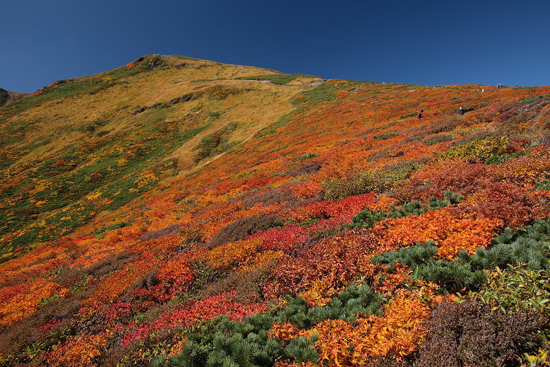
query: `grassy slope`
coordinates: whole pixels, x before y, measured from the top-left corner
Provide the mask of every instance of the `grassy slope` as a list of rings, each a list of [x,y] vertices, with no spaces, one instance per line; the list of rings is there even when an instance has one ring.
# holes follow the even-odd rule
[[[497,88],[474,86],[430,87],[317,79],[301,76],[281,85],[239,78],[275,72],[176,57],[149,57],[121,69],[56,85],[1,109],[2,129],[2,259],[17,257],[1,264],[0,292],[3,352],[6,363],[25,363],[130,365],[150,361],[156,354],[179,353],[186,339],[198,340],[192,328],[221,313],[237,319],[273,306],[284,294],[300,294],[310,306],[324,306],[359,278],[384,297],[388,312],[369,322],[332,315],[333,323],[314,321],[321,338],[315,346],[317,356],[331,365],[366,363],[337,338],[327,336],[352,325],[368,327],[399,327],[399,317],[422,322],[442,298],[434,289],[407,283],[407,271],[396,274],[370,265],[370,257],[430,239],[436,241],[439,259],[454,260],[462,247],[471,254],[479,247],[492,248],[491,239],[508,227],[514,230],[548,216],[546,178],[550,163],[547,150],[550,88]],[[404,218],[382,218],[372,229],[347,225],[362,209],[390,211],[390,204],[401,205],[417,200],[425,204],[432,195],[442,200],[447,189],[465,197],[461,203]],[[362,353],[373,358],[409,355],[422,341],[425,329],[415,326]],[[425,276],[445,293],[481,288],[480,279],[462,284]],[[275,356],[306,361],[307,348],[279,352]],[[369,344],[363,338],[376,330],[364,330],[349,341],[354,346]],[[292,321],[292,328],[308,330],[313,326],[279,316],[279,322]],[[206,331],[200,348],[214,348]],[[278,338],[285,347],[284,327],[266,325],[265,329],[281,327]],[[469,111],[464,117],[455,115],[459,104]],[[415,113],[424,108],[426,117],[418,121]],[[28,329],[36,330],[30,339],[23,336]],[[389,284],[379,282],[379,276],[392,279]],[[405,310],[418,310],[418,314],[404,315]]]
[[[1,175],[3,179],[2,207],[7,209],[2,216],[2,258],[13,256],[15,250],[71,231],[105,209],[111,210],[124,204],[155,184],[159,179],[188,171],[222,153],[224,145],[211,152],[207,147],[196,149],[203,139],[232,123],[233,128],[223,135],[225,149],[248,139],[259,130],[275,121],[293,107],[288,103],[293,95],[303,90],[312,79],[293,86],[278,86],[232,78],[269,73],[257,68],[226,65],[198,60],[171,58],[160,59],[154,67],[148,67],[153,58],[114,71],[56,84],[5,109],[2,120],[3,163]],[[117,191],[119,182],[125,188],[114,203],[92,203],[85,196]],[[75,202],[80,203],[80,213],[70,216],[59,214],[59,209],[75,206]],[[189,102],[168,103],[184,96],[193,96]],[[148,177],[136,184],[136,178],[144,174]],[[62,217],[67,222],[61,227]]]

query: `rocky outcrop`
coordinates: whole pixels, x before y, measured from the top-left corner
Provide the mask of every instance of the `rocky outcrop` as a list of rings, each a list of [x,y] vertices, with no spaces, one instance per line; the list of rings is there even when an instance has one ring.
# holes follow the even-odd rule
[[[10,91],[0,88],[0,107],[4,105],[29,95],[29,93],[23,93]]]

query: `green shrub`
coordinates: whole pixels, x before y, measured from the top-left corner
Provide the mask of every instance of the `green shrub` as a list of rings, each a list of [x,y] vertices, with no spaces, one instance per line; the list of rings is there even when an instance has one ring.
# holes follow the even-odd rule
[[[333,297],[327,305],[309,308],[303,298],[299,297],[295,298],[287,297],[288,305],[275,316],[275,320],[281,323],[286,322],[290,322],[295,326],[302,329],[308,329],[320,322],[329,319],[341,319],[348,322],[354,322],[357,314],[360,313],[364,315],[379,314],[382,301],[382,296],[374,292],[368,285],[364,284],[360,285],[352,283],[341,293]]]
[[[385,253],[381,255],[375,256],[370,260],[374,263],[380,263],[390,265],[390,271],[394,271],[395,267],[395,263],[400,263],[407,264],[413,273],[411,278],[416,279],[426,280],[439,285],[444,290],[448,292],[457,292],[464,288],[470,290],[475,290],[485,283],[486,276],[483,271],[474,269],[470,264],[457,261],[449,261],[437,260],[432,257],[438,252],[432,240],[425,243]]]
[[[223,85],[215,85],[204,90],[204,93],[207,98],[211,100],[224,100],[230,96],[238,95],[244,92],[244,90],[238,88],[230,87]]]
[[[285,348],[279,341],[269,338],[267,333],[274,321],[273,317],[268,314],[258,314],[249,317],[241,322],[230,321],[227,316],[222,316],[205,323],[193,333],[189,333],[189,341],[185,345],[181,353],[168,359],[161,357],[157,358],[157,363],[166,363],[170,366],[272,366],[278,357],[292,358],[298,361],[317,361],[318,355],[312,347],[316,339],[313,337],[309,340],[302,338],[291,341]]]
[[[543,179],[536,184],[534,189],[537,191],[546,191],[550,190],[550,180],[546,179]]]
[[[123,228],[131,224],[131,223],[126,221],[122,221],[114,224],[102,227],[99,229],[94,230],[92,233],[98,238],[103,234],[108,231],[115,229]]]
[[[388,218],[396,218],[405,217],[409,215],[418,215],[428,211],[442,208],[450,204],[458,204],[463,199],[462,195],[447,191],[443,194],[446,200],[439,200],[434,197],[430,198],[429,205],[423,205],[418,201],[409,202],[397,208],[393,205],[390,206],[390,210],[387,214],[384,210],[380,210],[370,211],[368,208],[363,210],[353,217],[351,223],[346,224],[348,228],[357,229],[364,227],[369,228],[378,222]]]
[[[293,162],[306,160],[309,159],[317,157],[317,155],[313,153],[308,153],[302,156],[297,158],[293,158],[292,160]]]
[[[197,79],[191,80],[192,83],[203,82],[215,81],[226,80],[226,78],[217,78],[213,79]]]
[[[415,268],[413,274],[413,278],[427,280],[438,285],[443,289],[451,293],[455,293],[464,289],[469,290],[476,290],[486,282],[486,274],[480,270],[474,270],[470,264],[453,261],[431,260]]]
[[[520,157],[528,154],[528,152],[526,151],[522,151],[511,154],[506,153],[501,155],[497,155],[490,157],[483,162],[486,164],[500,164],[508,160]]]
[[[291,359],[298,363],[305,362],[317,362],[319,357],[313,346],[318,338],[318,334],[312,334],[310,338],[298,337],[285,344],[268,337],[268,332],[275,323],[291,322],[295,327],[306,329],[313,327],[318,322],[332,318],[353,322],[357,314],[367,315],[374,314],[381,314],[380,305],[384,297],[376,293],[366,284],[359,285],[351,283],[344,291],[337,295],[325,306],[309,307],[302,297],[287,297],[287,306],[272,314],[266,313],[253,315],[240,322],[230,321],[228,316],[221,316],[194,326],[189,331],[187,335],[189,339],[180,354],[169,358],[165,356],[158,356],[153,361],[153,365],[166,366],[272,366],[277,359]]]
[[[550,316],[550,269],[536,270],[531,269],[524,264],[509,265],[508,269],[504,270],[497,268],[489,273],[487,282],[482,291],[469,295],[474,299],[489,305],[493,309],[500,309],[501,312],[506,313],[518,311],[522,309],[529,308],[540,311]]]
[[[434,145],[439,143],[448,142],[454,140],[454,137],[451,135],[436,135],[428,138],[423,141],[424,143],[425,144],[429,146]]]
[[[434,257],[438,250],[432,241],[406,248],[402,248],[372,257],[371,262],[390,265],[390,271],[396,263],[406,263],[413,273],[412,278],[430,281],[439,285],[449,292],[458,292],[463,288],[467,290],[477,290],[486,283],[487,276],[484,270],[492,270],[498,268],[505,268],[509,265],[525,264],[530,269],[535,272],[550,269],[550,248],[548,244],[550,232],[550,219],[537,221],[531,226],[522,228],[515,232],[508,229],[494,239],[492,249],[478,248],[474,254],[470,255],[464,250],[460,250],[457,259],[453,261],[436,260]]]
[[[216,112],[209,113],[209,117],[214,120],[219,118],[221,114],[219,114],[221,113],[216,111]]]
[[[374,263],[382,263],[390,265],[394,263],[400,263],[405,264],[410,268],[416,267],[420,264],[425,263],[434,257],[438,250],[433,241],[428,241],[423,244],[400,249],[372,257],[371,261]]]
[[[298,363],[313,362],[318,362],[319,356],[315,349],[310,347],[318,340],[318,334],[312,333],[310,340],[304,336],[299,337],[292,339],[286,347],[284,351],[285,357],[294,359],[294,361]]]
[[[370,171],[355,173],[343,178],[329,178],[320,183],[323,188],[325,199],[332,200],[340,200],[350,196],[359,195],[370,192],[375,192],[380,193],[390,189],[399,184],[410,174],[410,170],[406,168],[389,171]]]
[[[299,104],[303,103],[307,104],[311,104],[320,102],[331,101],[335,100],[337,98],[337,94],[333,92],[332,88],[324,84],[311,90],[301,93],[298,97],[293,100],[292,104]]]
[[[546,95],[542,95],[530,97],[527,97],[520,99],[520,104],[523,105],[529,104],[531,103],[540,101],[541,99],[550,97],[550,94]]]
[[[508,228],[493,240],[493,247],[489,250],[482,248],[478,248],[474,254],[470,256],[459,256],[459,260],[463,262],[470,262],[475,268],[491,270],[497,267],[501,268],[505,268],[510,264],[524,263],[534,270],[540,270],[550,268],[548,260],[550,257],[550,249],[548,245],[550,233],[550,219],[544,220],[537,220],[533,225],[521,228],[514,232]]]
[[[484,162],[496,156],[501,156],[505,154],[510,143],[507,137],[495,137],[491,136],[481,140],[475,140],[459,146],[450,149],[440,155],[439,158],[444,159],[463,158],[472,163],[478,161]]]
[[[389,138],[397,134],[397,132],[395,131],[390,131],[392,132],[384,133],[379,135],[373,136],[373,139],[380,140],[384,140]]]
[[[403,119],[412,117],[416,117],[417,116],[417,112],[411,112],[411,113],[404,115],[399,118]]]

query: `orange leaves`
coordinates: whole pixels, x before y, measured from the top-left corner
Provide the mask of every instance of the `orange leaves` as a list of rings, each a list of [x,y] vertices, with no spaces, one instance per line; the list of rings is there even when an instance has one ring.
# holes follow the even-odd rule
[[[255,258],[248,264],[242,265],[238,268],[237,267],[237,272],[245,274],[255,270],[261,269],[270,264],[274,264],[276,260],[282,258],[285,254],[281,251],[274,251],[268,250],[256,254]]]
[[[397,218],[390,218],[378,223],[373,227],[373,231],[379,235],[381,239],[380,242],[385,245],[408,245],[417,242],[424,242],[431,239],[438,243],[443,240],[439,222],[434,220],[438,219],[437,212],[433,211],[416,216],[411,215],[407,217]]]
[[[33,282],[30,282],[22,286],[20,285],[8,287],[2,289],[2,302],[0,302],[0,324],[7,325],[20,320],[28,316],[37,310],[40,306],[42,302],[46,302],[53,296],[56,298],[63,298],[70,294],[69,290],[55,283],[43,278],[40,278]]]
[[[367,359],[369,355],[392,355],[399,358],[414,352],[423,335],[428,331],[422,326],[422,322],[430,315],[429,308],[416,298],[401,297],[397,297],[389,303],[383,317],[370,316],[369,318],[358,320],[360,323],[359,329],[363,329],[365,335],[369,335],[372,337],[362,338],[360,342],[356,344],[353,354],[353,361],[356,363],[364,363]]]
[[[423,325],[429,307],[444,300],[431,285],[411,281],[407,268],[397,265],[397,272],[389,274],[385,266],[370,264],[370,257],[390,249],[432,239],[439,245],[439,258],[453,258],[461,248],[471,252],[488,244],[499,225],[519,226],[547,213],[539,202],[550,198],[547,190],[532,194],[533,186],[545,179],[550,163],[546,145],[536,148],[518,142],[511,153],[526,153],[525,157],[514,157],[498,165],[469,164],[463,160],[430,161],[433,152],[460,145],[479,134],[498,132],[499,125],[489,126],[487,122],[509,101],[518,111],[517,98],[540,94],[544,90],[501,89],[478,94],[476,85],[452,88],[373,84],[331,81],[325,84],[322,99],[296,98],[305,105],[256,135],[242,124],[242,143],[195,170],[170,177],[174,166],[168,171],[140,170],[131,180],[134,189],[145,189],[162,179],[162,189],[145,193],[127,206],[108,211],[123,193],[117,187],[108,193],[91,187],[81,204],[93,204],[100,208],[84,215],[95,215],[93,225],[79,228],[73,238],[56,239],[50,245],[0,265],[0,320],[2,326],[29,316],[46,301],[69,295],[65,286],[80,284],[73,302],[83,307],[79,317],[90,316],[103,325],[116,323],[125,344],[146,338],[157,330],[173,329],[224,314],[236,320],[267,307],[242,303],[240,291],[199,299],[203,291],[225,287],[232,278],[219,279],[232,271],[231,277],[250,279],[250,284],[263,290],[267,299],[293,293],[304,297],[310,306],[324,305],[351,282],[361,279],[390,300],[383,316],[360,317],[354,324],[332,319],[316,325],[321,338],[316,346],[329,366],[358,366],[372,363],[372,356],[404,356],[414,351],[425,332]],[[415,200],[427,202],[432,195],[440,199],[446,189],[466,196],[464,203],[451,208],[378,223],[372,231],[342,229],[342,225],[363,209],[389,211],[390,205]],[[57,189],[49,179],[22,181],[24,166],[2,185],[1,192],[15,192],[0,204],[7,212],[24,198],[21,187],[33,197],[26,205],[46,217],[47,191]],[[113,344],[98,336],[71,337],[51,357],[50,364],[87,365]],[[357,178],[368,172],[389,172],[373,185],[331,197],[325,183],[335,179]],[[314,330],[299,331],[288,324],[275,325],[270,335],[284,342]],[[480,109],[461,120],[454,118],[456,98]],[[123,157],[111,160],[110,169],[132,168],[136,144]],[[183,118],[188,112],[180,103],[165,122],[184,124]],[[97,153],[100,140],[77,147],[79,156]],[[71,166],[71,159],[56,157],[51,163],[56,172]],[[144,233],[173,227],[179,228],[165,237],[142,237]],[[109,171],[92,170],[91,181],[100,182],[110,177]],[[40,235],[52,234],[59,224],[51,223],[42,227]],[[383,194],[348,195],[378,188]],[[214,244],[212,240],[226,228],[225,238]],[[420,108],[426,109],[426,117],[420,120],[415,117]],[[261,268],[268,279],[250,273]],[[145,316],[140,322],[131,318],[138,312]],[[237,100],[239,95],[223,96],[213,89],[215,95]],[[190,298],[194,301],[178,307],[173,305]],[[291,362],[277,361],[278,366],[292,366]],[[317,201],[324,196],[344,199]],[[279,117],[269,113],[269,125]],[[387,184],[393,173],[405,171]],[[199,128],[200,112],[192,121]],[[123,220],[125,228],[111,229]],[[249,117],[243,116],[237,119],[245,124]],[[18,158],[7,152],[6,159]],[[288,102],[290,94],[278,102]],[[75,181],[67,181],[69,191]],[[292,107],[278,109],[287,113]],[[231,114],[229,104],[224,113]]]
[[[461,220],[448,236],[441,244],[437,256],[443,258],[453,259],[460,249],[464,249],[471,254],[479,247],[487,247],[491,240],[496,229],[500,227],[502,223],[500,220],[485,218],[473,220],[466,219]]]
[[[382,292],[387,296],[391,296],[396,290],[400,290],[403,285],[411,281],[410,275],[411,271],[405,266],[401,264],[396,264],[396,273],[388,273],[386,270],[388,269],[378,269],[374,268],[373,270],[378,271],[382,270],[378,275],[378,282],[383,279],[383,283],[376,289],[381,292]]]
[[[268,337],[284,342],[289,342],[293,339],[300,336],[304,335],[304,331],[296,328],[289,322],[285,322],[283,323],[274,323],[271,329],[268,333]]]
[[[316,244],[303,250],[294,258],[289,257],[283,261],[274,269],[270,277],[262,287],[267,297],[275,297],[293,292],[304,292],[303,295],[313,304],[320,304],[336,291],[340,290],[354,278],[364,274],[372,269],[368,257],[380,249],[373,237],[368,234],[364,235],[346,233],[345,235],[325,238]]]
[[[298,294],[298,296],[303,297],[310,307],[319,306],[325,306],[331,299],[331,297],[338,293],[339,289],[335,289],[333,282],[333,277],[326,277],[320,280],[316,280],[312,282],[308,290]]]
[[[371,211],[383,210],[388,213],[391,204],[395,205],[399,202],[397,199],[388,197],[387,195],[381,194],[375,202],[368,205],[367,208]]]
[[[313,182],[306,182],[299,184],[294,185],[290,185],[288,188],[294,195],[297,199],[304,199],[313,197],[319,194],[323,190],[317,182],[311,181]]]
[[[399,359],[414,352],[422,338],[427,332],[423,325],[424,320],[430,315],[429,307],[415,297],[399,296],[389,302],[382,317],[372,315],[366,318],[359,318],[353,323],[348,323],[342,320],[327,320],[320,323],[312,331],[318,333],[320,337],[315,346],[320,352],[320,361],[331,366],[362,366],[371,358],[377,356],[386,356],[390,355]]]
[[[93,296],[85,300],[84,304],[88,306],[93,306],[97,303],[105,304],[106,303],[110,303],[114,301],[120,296],[139,278],[144,275],[143,269],[140,268],[146,264],[138,262],[139,263],[130,263],[123,268],[114,272],[100,282],[95,291]]]
[[[335,320],[329,319],[316,325],[314,330],[320,337],[314,346],[319,352],[321,363],[326,363],[330,366],[342,366],[353,365],[352,361],[352,357],[349,351],[363,334],[356,326],[352,324],[339,319]]]
[[[193,272],[190,267],[189,262],[189,257],[181,254],[178,256],[176,256],[172,259],[164,266],[160,269],[157,275],[157,278],[162,281],[166,281],[173,280],[180,282],[186,280],[193,277]]]
[[[213,268],[224,270],[231,270],[252,261],[255,257],[258,248],[264,241],[260,238],[238,241],[219,246],[209,251],[206,257],[208,264]]]
[[[60,347],[49,354],[48,358],[51,364],[59,366],[81,366],[85,367],[98,365],[93,361],[95,357],[100,356],[107,342],[108,336],[107,332],[102,334],[94,335],[87,335],[71,338]]]
[[[381,243],[387,246],[398,245],[406,246],[418,242],[422,243],[432,239],[439,247],[438,256],[451,259],[462,248],[472,253],[479,247],[485,247],[490,243],[494,232],[502,223],[498,220],[486,218],[478,219],[459,219],[452,215],[449,210],[444,210],[429,211],[423,214],[416,216],[411,215],[403,218],[389,218],[375,225],[374,230],[381,239]]]

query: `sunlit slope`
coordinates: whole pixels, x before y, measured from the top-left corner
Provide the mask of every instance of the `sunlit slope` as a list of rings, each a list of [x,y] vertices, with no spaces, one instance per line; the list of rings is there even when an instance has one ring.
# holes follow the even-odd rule
[[[248,76],[277,75],[272,71],[258,68],[223,64],[181,57],[147,56],[124,67],[92,76],[57,82],[31,96],[3,108],[0,113],[2,171],[0,228],[2,253],[9,257],[17,247],[23,247],[70,232],[104,210],[111,210],[130,201],[155,185],[160,180],[194,168],[237,146],[262,128],[273,123],[293,108],[289,100],[320,79],[291,77],[279,85],[260,80],[242,80]],[[103,202],[89,202],[97,196],[102,196]]]
[[[294,103],[296,110],[280,119],[277,123],[260,130],[254,138],[197,171],[175,178],[139,199],[146,207],[155,209],[147,212],[131,211],[137,223],[141,223],[141,218],[152,225],[141,224],[141,230],[154,230],[164,228],[170,223],[180,223],[206,243],[227,224],[254,214],[254,209],[245,204],[246,199],[265,191],[266,196],[290,192],[295,198],[340,199],[371,191],[382,193],[400,186],[418,169],[445,159],[445,150],[450,158],[465,157],[473,162],[479,159],[492,159],[498,164],[500,156],[521,155],[527,141],[535,146],[544,142],[549,117],[548,88],[486,88],[475,86],[445,87],[429,87],[405,85],[394,85],[331,80],[296,97]],[[462,104],[469,112],[464,116],[457,115],[456,110]],[[421,196],[426,200],[435,192],[429,190]],[[425,109],[423,119],[417,119],[417,111]],[[415,196],[401,191],[404,200]],[[256,209],[262,213],[270,213],[268,207]],[[219,206],[227,206],[227,211],[217,212]],[[273,199],[280,205],[288,199]],[[223,204],[234,200],[241,204]],[[118,213],[111,220],[117,220]]]
[[[536,359],[546,364],[548,347],[542,336],[550,331],[550,247],[550,87],[430,86],[328,80],[178,57],[148,56],[120,69],[53,85],[31,97],[0,109],[2,122],[2,241],[4,261],[0,265],[0,363],[9,366],[134,366],[138,365],[235,366],[372,366],[526,365]]]

